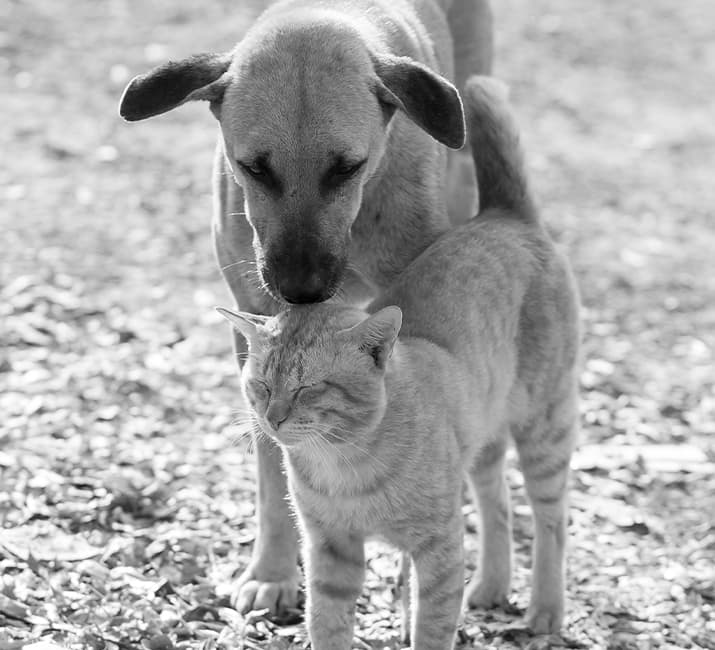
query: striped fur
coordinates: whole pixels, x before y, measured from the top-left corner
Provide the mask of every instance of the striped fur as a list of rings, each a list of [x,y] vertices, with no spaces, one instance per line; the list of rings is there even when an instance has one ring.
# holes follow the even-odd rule
[[[426,250],[366,312],[334,305],[293,308],[260,325],[246,315],[226,313],[248,340],[251,354],[243,372],[245,394],[263,431],[282,445],[292,495],[303,531],[311,641],[315,650],[350,648],[355,605],[364,577],[364,539],[377,534],[406,552],[412,569],[410,633],[414,648],[442,650],[452,647],[463,600],[474,606],[491,607],[507,600],[511,567],[511,517],[503,467],[509,433],[517,446],[535,519],[533,590],[528,618],[534,632],[558,632],[562,619],[567,474],[576,426],[577,295],[568,267],[544,231],[528,191],[516,135],[501,96],[490,80],[476,79],[469,82],[465,101],[480,182],[490,181],[484,210],[472,221],[448,233]],[[461,498],[463,477],[469,480],[481,513],[481,569],[464,592]]]

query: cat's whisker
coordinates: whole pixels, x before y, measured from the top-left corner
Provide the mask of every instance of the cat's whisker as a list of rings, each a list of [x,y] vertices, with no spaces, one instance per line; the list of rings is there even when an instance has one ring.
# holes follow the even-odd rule
[[[342,444],[346,444],[352,447],[361,454],[365,456],[373,463],[383,470],[388,470],[389,468],[385,462],[372,454],[364,448],[356,443],[341,436],[333,431],[331,435]]]
[[[231,409],[232,413],[237,413],[235,414],[241,413],[250,415],[255,417],[255,412],[251,407],[247,405],[242,404],[238,405]]]
[[[319,441],[319,437],[314,435],[309,435],[305,436],[309,446],[318,458],[319,461],[322,466],[331,466],[329,455],[325,449],[321,445]]]
[[[237,417],[242,416],[246,417],[248,419],[255,420],[255,414],[251,408],[245,407],[237,407],[231,410],[232,415]]]
[[[352,460],[348,457],[346,453],[337,446],[333,445],[330,450],[336,453],[343,462],[352,472],[355,476],[355,478],[359,483],[361,479],[360,473],[355,466]]]
[[[255,423],[249,418],[241,417],[243,418],[235,418],[229,423],[233,427],[242,429],[255,426]]]
[[[355,442],[345,437],[353,434],[351,432],[334,425],[325,425],[316,423],[311,425],[312,429],[320,434],[324,440],[326,436],[330,436],[340,443],[346,444],[352,447],[361,454],[365,456],[382,469],[385,470],[389,469],[388,465],[382,460],[376,457],[366,449]],[[333,446],[332,448],[337,451],[337,447]],[[345,457],[344,452],[341,456]]]
[[[256,421],[247,422],[238,427],[239,431],[232,437],[232,442],[234,446],[239,445],[245,438],[249,438],[249,453],[251,449],[251,445],[257,436],[261,435],[262,432]]]
[[[246,265],[250,268],[243,268],[238,272],[238,276],[250,282],[259,284],[263,281],[257,262],[254,260],[240,260],[221,267],[221,271],[224,272],[237,266]]]
[[[240,265],[247,265],[257,267],[257,264],[255,260],[239,260],[221,267],[220,270],[225,271],[233,267]]]

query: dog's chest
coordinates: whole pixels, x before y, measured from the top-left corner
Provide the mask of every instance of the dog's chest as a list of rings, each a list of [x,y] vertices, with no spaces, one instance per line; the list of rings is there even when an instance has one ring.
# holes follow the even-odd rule
[[[433,185],[432,176],[439,176],[439,169],[426,170],[420,165],[422,171],[413,178],[409,174],[415,174],[414,165],[405,165],[404,161],[391,161],[378,179],[371,181],[374,185],[366,189],[361,208],[351,230],[350,264],[365,281],[380,289],[386,288],[408,265],[445,232],[450,229],[443,198],[436,189],[429,189]],[[438,159],[433,162],[434,167],[442,167],[442,161]]]

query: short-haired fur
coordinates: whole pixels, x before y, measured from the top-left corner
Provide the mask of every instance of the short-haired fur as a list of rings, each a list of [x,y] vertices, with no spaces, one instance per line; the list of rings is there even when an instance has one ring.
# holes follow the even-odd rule
[[[250,356],[242,374],[245,394],[263,431],[282,445],[291,493],[302,525],[308,595],[307,616],[314,649],[350,649],[355,605],[364,577],[364,539],[377,534],[406,552],[413,568],[411,633],[413,648],[443,650],[453,646],[464,590],[462,483],[466,474],[479,503],[482,524],[480,570],[467,589],[466,601],[473,606],[492,606],[504,602],[508,594],[511,568],[511,541],[508,493],[503,472],[504,453],[510,433],[516,444],[535,519],[532,596],[527,619],[534,633],[557,633],[563,617],[567,477],[577,422],[576,365],[578,342],[578,298],[569,268],[542,226],[529,193],[516,133],[501,92],[493,80],[478,77],[468,83],[465,100],[484,209],[471,221],[447,233],[420,255],[366,311],[331,305],[292,308],[260,325],[246,315],[225,313],[249,341]]]

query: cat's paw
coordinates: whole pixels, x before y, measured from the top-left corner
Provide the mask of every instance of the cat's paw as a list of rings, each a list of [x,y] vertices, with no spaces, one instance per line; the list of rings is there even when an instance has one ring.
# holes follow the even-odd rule
[[[561,628],[563,616],[563,608],[560,604],[548,605],[536,605],[532,604],[527,612],[526,619],[527,626],[534,635],[553,634],[558,634]]]
[[[300,577],[297,571],[280,580],[266,580],[260,573],[250,566],[237,581],[232,597],[232,603],[237,611],[243,614],[253,611],[268,609],[271,616],[281,616],[298,607],[300,600]]]
[[[504,581],[475,579],[469,584],[466,594],[466,603],[469,608],[475,608],[488,609],[496,607],[508,607],[508,601],[509,583]]]

